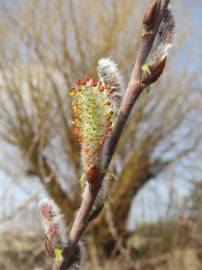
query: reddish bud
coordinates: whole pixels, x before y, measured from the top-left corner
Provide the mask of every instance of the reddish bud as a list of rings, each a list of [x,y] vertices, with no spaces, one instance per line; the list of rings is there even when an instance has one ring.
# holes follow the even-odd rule
[[[167,58],[165,57],[159,60],[159,61],[155,63],[150,66],[149,67],[149,68],[151,72],[155,72],[160,69],[161,70],[163,70],[165,66]]]
[[[165,67],[166,62],[167,58],[165,58],[167,57],[163,58],[159,61],[149,66],[149,71],[151,72],[146,74],[148,75],[144,78],[143,77],[142,83],[146,84],[147,85],[148,85],[155,82],[161,75],[162,74]]]
[[[81,85],[81,80],[77,80],[76,83],[77,85]]]
[[[92,165],[92,166],[88,168],[87,173],[87,181],[90,183],[88,184],[98,183],[100,181],[101,177],[100,169],[98,168],[94,165]]]
[[[86,79],[84,80],[89,81],[90,79],[90,77],[88,76],[84,78]]]
[[[99,88],[102,93],[105,89],[105,87],[104,86],[100,86],[100,88]]]
[[[86,85],[86,80],[82,80],[81,83],[81,85]]]
[[[91,79],[90,81],[90,85],[93,87],[97,86],[96,85],[96,82],[95,81]]]
[[[155,17],[156,13],[156,11],[157,13],[160,7],[159,0],[154,0],[145,14],[143,21],[143,22],[147,27],[148,25],[148,27],[153,25],[153,21]]]

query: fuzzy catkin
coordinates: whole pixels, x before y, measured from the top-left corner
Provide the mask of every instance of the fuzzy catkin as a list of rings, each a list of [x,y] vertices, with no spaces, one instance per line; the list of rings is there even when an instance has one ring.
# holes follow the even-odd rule
[[[110,101],[110,97],[112,93],[111,89],[102,82],[101,81],[97,82],[88,77],[86,79],[77,81],[77,87],[73,87],[71,91],[72,101],[72,105],[75,117],[74,121],[72,122],[73,126],[73,131],[75,135],[76,135],[81,146],[81,155],[83,170],[89,182],[93,181],[95,179],[100,177],[100,169],[102,148],[109,135],[111,131],[113,122],[114,108],[112,102]]]
[[[53,200],[48,198],[43,198],[39,203],[39,210],[40,212],[41,220],[44,230],[46,236],[54,247],[59,247],[63,248],[68,245],[67,244],[67,237],[66,228],[63,216],[59,208]]]
[[[116,111],[116,113],[117,113],[120,107],[121,102],[123,95],[124,87],[123,78],[119,70],[117,65],[114,61],[109,58],[103,58],[99,60],[97,64],[97,70],[99,78],[102,81],[109,87],[112,89],[112,93],[110,97],[110,101],[111,100]]]

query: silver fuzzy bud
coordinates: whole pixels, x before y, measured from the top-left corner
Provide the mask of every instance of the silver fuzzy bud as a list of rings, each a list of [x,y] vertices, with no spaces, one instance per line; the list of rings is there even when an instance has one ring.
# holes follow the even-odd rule
[[[115,112],[118,112],[121,102],[123,95],[124,87],[123,78],[118,68],[116,63],[109,58],[103,58],[98,61],[97,68],[99,79],[110,89],[112,93],[110,97],[111,101],[112,101]]]

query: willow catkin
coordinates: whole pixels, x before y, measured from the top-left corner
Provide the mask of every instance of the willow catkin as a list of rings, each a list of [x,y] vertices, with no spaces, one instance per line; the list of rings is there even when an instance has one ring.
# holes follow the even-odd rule
[[[111,87],[112,93],[110,97],[110,99],[112,102],[115,109],[115,111],[116,115],[120,107],[121,102],[123,95],[124,87],[123,78],[120,71],[119,70],[117,65],[114,61],[109,58],[103,58],[99,60],[97,64],[97,70],[99,78],[103,83],[109,87]]]
[[[99,177],[101,163],[101,159],[102,149],[105,142],[109,136],[112,128],[113,123],[114,107],[110,99],[112,93],[111,88],[105,85],[102,81],[96,82],[89,78],[84,79],[86,80],[77,80],[77,87],[73,87],[71,91],[73,112],[75,117],[73,123],[73,131],[75,135],[76,135],[81,146],[81,155],[83,170],[84,173],[87,177],[88,182],[94,181],[95,179]]]
[[[68,243],[67,238],[66,226],[65,225],[64,218],[59,208],[53,200],[48,198],[43,198],[39,203],[39,208],[41,219],[41,220],[44,230],[46,236],[50,242],[52,244],[53,248],[58,247],[62,248],[66,247]]]

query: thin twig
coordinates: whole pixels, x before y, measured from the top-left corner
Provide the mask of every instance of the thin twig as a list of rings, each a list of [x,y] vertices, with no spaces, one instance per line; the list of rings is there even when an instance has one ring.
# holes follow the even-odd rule
[[[166,9],[170,1],[168,0],[154,0],[145,15],[144,19],[141,39],[139,49],[133,71],[124,97],[115,123],[111,134],[109,139],[104,147],[103,156],[103,168],[107,169],[109,165],[116,148],[118,142],[131,111],[135,103],[145,87],[155,81],[151,78],[147,84],[142,79],[142,67],[146,60],[151,50],[153,43]],[[95,179],[94,184],[89,184],[89,186],[86,190],[82,203],[72,227],[69,237],[68,253],[60,267],[60,270],[64,270],[68,269],[69,262],[78,242],[82,235],[88,224],[90,214],[95,201],[97,195],[101,187],[104,176],[104,173],[100,179]],[[161,74],[165,65],[165,61],[157,64],[158,68],[158,76],[154,75],[156,80]]]

